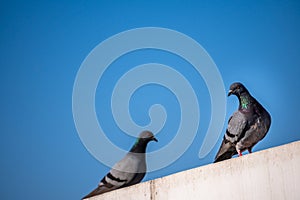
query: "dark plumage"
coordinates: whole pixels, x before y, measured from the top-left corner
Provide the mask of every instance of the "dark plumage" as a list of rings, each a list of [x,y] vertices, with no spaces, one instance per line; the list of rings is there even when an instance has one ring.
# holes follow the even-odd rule
[[[150,131],[143,131],[139,136],[136,142],[131,149],[122,160],[115,164],[108,174],[101,180],[97,188],[83,198],[84,199],[97,195],[117,189],[133,185],[139,183],[144,178],[146,171],[146,162],[145,155],[146,149],[148,142],[153,141],[158,141]]]
[[[248,150],[250,154],[252,151],[252,147],[265,137],[270,127],[271,121],[271,116],[265,109],[248,91],[243,84],[239,83],[233,83],[230,87],[229,91],[228,96],[232,95],[232,94],[237,96],[239,101],[239,106],[237,111],[233,113],[228,122],[228,126],[225,134],[220,148],[215,158],[214,162],[218,162],[223,160],[230,159],[233,155],[237,154],[242,157],[242,151]]]

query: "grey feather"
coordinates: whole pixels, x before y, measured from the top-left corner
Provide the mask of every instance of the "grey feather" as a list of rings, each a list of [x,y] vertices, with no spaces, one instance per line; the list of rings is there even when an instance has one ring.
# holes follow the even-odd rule
[[[232,143],[236,143],[243,132],[247,124],[247,120],[245,116],[245,115],[238,111],[236,111],[232,116],[229,121],[228,124],[227,131],[226,129],[225,137],[228,141]]]
[[[228,96],[232,94],[236,95],[239,100],[239,107],[237,111],[232,115],[228,122],[228,126],[221,145],[217,154],[214,162],[218,162],[226,159],[230,159],[233,155],[237,154],[242,155],[243,151],[247,150],[251,153],[253,146],[263,139],[267,133],[270,127],[271,123],[271,116],[261,104],[254,98],[251,95],[245,87],[240,83],[235,83],[230,86],[230,90]]]
[[[146,167],[146,160],[145,153],[148,142],[153,141],[158,141],[150,131],[143,131],[139,136],[136,142],[131,149],[125,156],[124,158],[115,164],[109,172],[100,182],[97,188],[83,198],[84,199],[97,195],[117,189],[133,185],[141,182],[144,177],[147,170]]]

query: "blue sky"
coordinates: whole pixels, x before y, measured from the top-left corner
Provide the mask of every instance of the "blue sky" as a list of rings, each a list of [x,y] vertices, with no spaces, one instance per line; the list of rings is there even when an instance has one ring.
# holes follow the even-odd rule
[[[232,82],[242,81],[249,90],[266,108],[271,114],[272,120],[271,128],[266,138],[254,147],[255,151],[295,141],[300,139],[299,126],[300,117],[297,113],[300,100],[299,88],[300,60],[300,1],[184,1],[174,0],[172,1],[62,1],[16,1],[2,2],[0,9],[0,56],[0,81],[2,90],[0,102],[2,106],[1,119],[1,198],[6,199],[78,199],[92,190],[109,169],[98,161],[89,153],[81,142],[76,130],[72,113],[72,93],[74,81],[81,64],[92,49],[110,36],[129,29],[148,26],[169,28],[183,33],[194,39],[205,48],[216,64],[222,76],[227,91]],[[111,90],[117,78],[133,66],[150,62],[163,63],[173,67],[185,75],[193,87],[199,100],[201,118],[197,135],[189,149],[173,164],[163,169],[147,174],[144,180],[152,179],[187,169],[207,164],[212,162],[221,141],[222,136],[212,151],[203,159],[197,158],[210,118],[210,105],[209,94],[205,83],[199,74],[195,74],[191,66],[179,57],[166,52],[151,50],[145,50],[131,53],[119,59],[107,70],[98,86],[96,96],[96,108],[98,119],[108,137],[116,144],[126,150],[134,143],[134,138],[124,135],[114,122],[109,107]],[[167,144],[175,135],[180,117],[178,103],[174,95],[165,88],[154,85],[147,85],[133,95],[130,110],[133,118],[138,124],[145,125],[149,122],[147,112],[150,104],[161,103],[165,107],[168,117],[165,127],[157,136],[159,143],[150,143],[148,151],[157,150]],[[226,121],[237,106],[237,99],[231,96],[227,101]]]

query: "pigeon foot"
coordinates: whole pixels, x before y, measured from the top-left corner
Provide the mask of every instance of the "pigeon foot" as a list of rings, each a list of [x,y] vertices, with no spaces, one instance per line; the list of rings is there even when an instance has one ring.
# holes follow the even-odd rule
[[[250,148],[248,148],[248,152],[251,153],[252,153],[252,149]]]
[[[237,153],[238,151],[238,155],[239,157],[242,156],[242,151],[238,150]]]

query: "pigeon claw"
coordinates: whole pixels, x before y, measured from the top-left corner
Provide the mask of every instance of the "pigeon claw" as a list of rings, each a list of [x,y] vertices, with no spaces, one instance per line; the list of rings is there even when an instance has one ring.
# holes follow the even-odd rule
[[[239,149],[238,151],[238,155],[239,157],[242,156],[242,153]]]
[[[250,148],[248,148],[248,152],[251,153],[252,153],[252,149]]]

